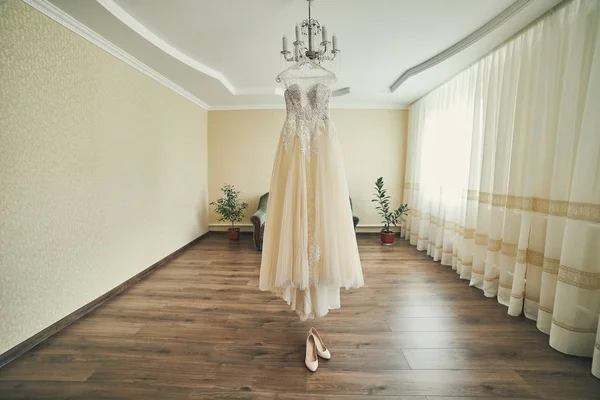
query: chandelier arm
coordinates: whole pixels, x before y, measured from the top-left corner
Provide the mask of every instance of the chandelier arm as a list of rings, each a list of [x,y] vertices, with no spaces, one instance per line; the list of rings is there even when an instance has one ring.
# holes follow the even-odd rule
[[[331,43],[328,39],[326,32],[325,26],[321,26],[320,22],[312,19],[312,10],[313,0],[307,0],[308,4],[308,19],[301,22],[301,27],[308,36],[308,44],[300,39],[300,25],[296,25],[296,41],[293,42],[294,48],[293,54],[287,50],[286,39],[283,39],[283,50],[281,53],[287,62],[296,61],[305,58],[318,62],[325,61],[331,61],[335,59],[339,51],[336,47],[336,38],[334,34]],[[322,32],[322,41],[315,42],[315,36]]]

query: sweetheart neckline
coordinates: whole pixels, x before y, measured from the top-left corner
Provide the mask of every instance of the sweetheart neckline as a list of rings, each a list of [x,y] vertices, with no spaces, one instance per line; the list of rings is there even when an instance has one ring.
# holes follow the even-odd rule
[[[304,91],[307,92],[307,93],[311,91],[316,89],[319,86],[323,86],[330,90],[331,92],[331,88],[327,85],[323,83],[319,82],[310,87],[310,88]],[[291,90],[293,88],[297,88],[297,90],[302,91],[302,90],[299,84],[296,83],[292,85],[285,89],[284,94]]]

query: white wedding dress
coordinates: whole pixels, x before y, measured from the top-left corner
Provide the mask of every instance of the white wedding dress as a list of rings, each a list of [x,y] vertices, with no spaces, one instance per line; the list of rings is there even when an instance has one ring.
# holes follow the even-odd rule
[[[329,106],[331,77],[321,77],[302,80],[289,84],[284,92],[287,114],[275,158],[271,181],[265,226],[259,288],[264,291],[271,291],[286,300],[303,320],[325,316],[330,309],[340,308],[340,288],[357,288],[364,284],[361,266],[353,224],[351,208],[342,156],[329,114]]]

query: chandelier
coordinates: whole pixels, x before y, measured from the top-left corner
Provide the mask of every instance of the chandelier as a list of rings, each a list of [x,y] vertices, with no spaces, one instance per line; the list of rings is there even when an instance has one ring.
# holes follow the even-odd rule
[[[303,20],[300,25],[296,25],[295,34],[296,39],[293,43],[293,53],[289,51],[287,38],[284,34],[282,41],[282,49],[281,53],[286,61],[291,62],[297,62],[301,59],[306,58],[318,62],[334,60],[336,56],[340,51],[337,47],[337,37],[333,35],[331,43],[328,39],[326,27],[321,25],[317,20],[312,18],[311,11],[313,0],[307,0],[308,4],[308,19]],[[308,40],[301,40],[304,38]]]

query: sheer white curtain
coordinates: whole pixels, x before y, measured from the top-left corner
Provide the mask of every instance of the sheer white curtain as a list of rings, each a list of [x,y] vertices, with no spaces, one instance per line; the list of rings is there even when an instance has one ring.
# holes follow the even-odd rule
[[[548,334],[551,347],[568,354],[593,357],[592,373],[600,378],[600,76],[600,2],[596,0],[574,0],[543,19],[448,82],[415,103],[410,110],[405,200],[413,210],[401,233],[413,244],[444,265],[452,266],[462,278],[508,307],[508,313],[514,316],[524,313],[526,317],[537,321],[538,328]]]

